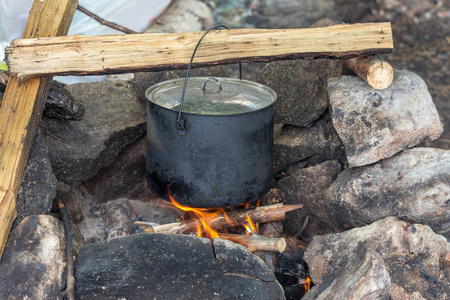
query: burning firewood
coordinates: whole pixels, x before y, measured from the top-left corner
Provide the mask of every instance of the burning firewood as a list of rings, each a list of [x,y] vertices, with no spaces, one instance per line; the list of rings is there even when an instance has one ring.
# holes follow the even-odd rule
[[[301,208],[303,205],[290,205],[276,204],[273,205],[258,207],[248,210],[230,211],[227,216],[220,214],[209,220],[209,226],[214,230],[221,230],[226,229],[228,225],[227,220],[228,219],[235,223],[244,224],[248,214],[253,222],[262,223],[266,223],[285,220],[285,212]],[[180,234],[185,233],[195,232],[197,228],[198,222],[195,220],[189,220],[184,222],[177,222],[155,226],[149,225],[148,223],[139,221],[134,223],[134,225],[141,226],[146,232],[155,233]]]
[[[223,208],[212,212],[201,211],[201,219],[189,219],[184,221],[155,226],[149,223],[140,221],[134,223],[134,225],[141,226],[147,233],[186,234],[200,234],[206,231],[213,231],[207,235],[211,238],[220,238],[229,240],[244,245],[252,252],[259,251],[266,251],[283,252],[286,247],[286,242],[284,238],[280,238],[270,237],[254,234],[251,229],[247,229],[253,235],[246,235],[222,233],[217,233],[217,231],[225,231],[235,226],[244,225],[247,223],[267,223],[285,220],[285,212],[297,209],[302,207],[302,205],[284,205],[281,203],[248,209],[236,210],[232,211],[227,214]],[[199,210],[194,208],[185,208],[191,211]],[[200,222],[203,226],[198,226]]]
[[[228,234],[219,234],[219,238],[224,239],[246,246],[251,252],[262,251],[279,252],[283,252],[286,248],[286,240],[283,238],[276,238],[268,237],[260,235],[250,235]]]

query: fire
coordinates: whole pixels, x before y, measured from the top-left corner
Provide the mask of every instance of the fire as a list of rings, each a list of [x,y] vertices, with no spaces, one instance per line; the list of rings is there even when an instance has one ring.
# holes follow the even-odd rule
[[[245,234],[250,235],[257,233],[257,225],[252,222],[251,218],[247,215],[246,216],[246,222],[248,223],[243,225],[246,230],[247,233]]]
[[[182,217],[185,221],[186,218],[194,220],[196,223],[196,232],[192,233],[198,236],[211,238],[211,240],[214,238],[219,238],[219,233],[210,226],[210,221],[219,216],[223,216],[228,227],[231,228],[240,228],[244,227],[247,235],[253,234],[257,233],[257,223],[255,224],[247,214],[246,220],[245,220],[247,224],[239,224],[231,220],[226,213],[224,208],[195,208],[183,205],[177,202],[172,196],[169,189],[168,195],[171,202],[175,207],[176,209],[184,212],[184,216]],[[251,205],[247,203],[244,205],[240,205],[244,208],[248,208]],[[258,200],[257,206],[259,206],[260,200]],[[224,233],[228,233],[225,229]]]
[[[211,239],[219,237],[219,233],[208,225],[208,220],[212,219],[224,211],[223,209],[218,209],[214,211],[209,211],[208,209],[200,208],[194,208],[187,206],[181,205],[174,199],[169,191],[168,195],[171,202],[174,206],[186,212],[190,212],[191,217],[196,220],[197,224],[197,230],[196,235],[199,236],[209,237]]]
[[[309,276],[306,278],[307,279],[299,283],[300,284],[304,286],[305,293],[310,290],[310,287],[311,281],[309,277]]]

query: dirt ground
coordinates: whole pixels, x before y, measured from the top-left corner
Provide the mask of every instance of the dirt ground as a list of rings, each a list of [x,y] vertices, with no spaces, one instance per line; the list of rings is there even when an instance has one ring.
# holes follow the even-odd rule
[[[450,149],[450,65],[449,61],[450,51],[450,0],[439,1],[419,0],[410,1],[382,0],[376,2],[369,13],[361,20],[365,22],[378,21],[390,21],[392,24],[395,49],[392,53],[383,57],[395,68],[411,70],[421,76],[427,84],[431,95],[444,124],[444,134],[437,140],[430,142],[429,146],[446,149]]]

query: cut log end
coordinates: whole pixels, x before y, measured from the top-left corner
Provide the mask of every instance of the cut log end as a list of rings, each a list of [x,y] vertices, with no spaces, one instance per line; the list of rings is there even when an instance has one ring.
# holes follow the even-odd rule
[[[389,87],[393,80],[394,74],[392,66],[386,62],[380,61],[371,66],[368,73],[367,80],[368,84],[374,88],[380,90],[385,89]]]
[[[283,238],[282,237],[278,243],[278,252],[280,252],[280,253],[285,251],[287,244],[285,239]]]

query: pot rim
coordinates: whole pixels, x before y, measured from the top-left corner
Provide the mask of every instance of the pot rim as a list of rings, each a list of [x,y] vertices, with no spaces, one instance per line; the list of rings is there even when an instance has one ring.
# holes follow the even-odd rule
[[[277,99],[277,93],[271,88],[267,86],[257,82],[246,80],[234,78],[226,77],[212,77],[202,76],[200,77],[189,77],[188,82],[191,81],[205,82],[211,79],[234,84],[242,84],[245,86],[266,94],[267,94],[269,100],[268,103],[263,106],[250,110],[241,112],[225,113],[213,113],[203,112],[199,113],[186,111],[183,109],[182,113],[187,115],[206,116],[213,116],[217,117],[226,116],[242,115],[257,112],[265,109],[274,105]],[[167,107],[161,104],[155,102],[152,96],[160,89],[171,84],[174,85],[178,82],[181,86],[184,82],[186,78],[177,78],[175,79],[167,80],[155,84],[149,87],[145,92],[145,96],[147,100],[151,104],[166,110],[178,113],[178,107],[174,106],[173,108]],[[180,98],[181,100],[181,93]]]

